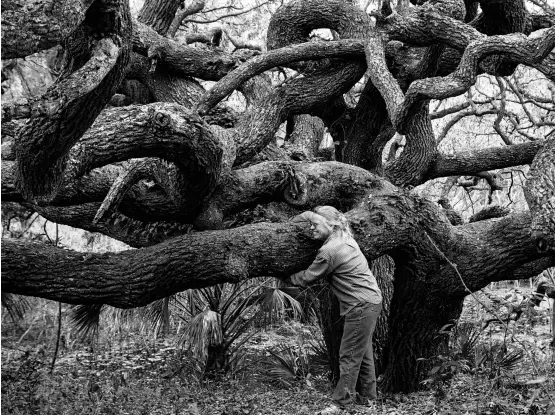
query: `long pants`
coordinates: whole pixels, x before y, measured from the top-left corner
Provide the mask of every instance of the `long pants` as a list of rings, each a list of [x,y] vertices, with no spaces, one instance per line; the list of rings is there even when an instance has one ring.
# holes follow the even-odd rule
[[[354,402],[363,403],[369,399],[377,399],[376,380],[372,341],[372,337],[378,317],[382,308],[382,304],[375,304],[367,303],[356,306],[345,315],[345,322],[343,335],[340,347],[340,378],[332,395],[332,399],[341,406],[345,406]]]

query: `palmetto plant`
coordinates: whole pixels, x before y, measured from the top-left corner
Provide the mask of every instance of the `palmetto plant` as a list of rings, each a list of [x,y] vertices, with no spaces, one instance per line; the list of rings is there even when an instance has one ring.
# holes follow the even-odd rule
[[[263,306],[265,321],[266,323],[273,324],[282,320],[287,317],[297,320],[302,319],[306,313],[303,308],[298,299],[292,295],[299,289],[295,287],[281,287],[263,286],[262,291],[257,301],[259,301]]]
[[[310,363],[308,354],[300,347],[286,347],[274,351],[270,351],[271,360],[267,362],[266,376],[271,380],[282,383],[287,386],[292,386],[295,382],[304,380],[305,382],[309,382],[310,374]]]
[[[462,359],[472,366],[477,367],[481,365],[483,361],[477,359],[476,349],[482,330],[478,325],[470,322],[458,322],[453,329],[450,341],[451,354],[455,356],[458,360]]]
[[[497,342],[490,345],[486,344],[482,344],[477,347],[476,352],[477,356],[479,356],[484,365],[484,369],[489,372],[489,378],[498,378],[503,373],[509,372],[515,369],[517,365],[524,357],[524,351],[520,349],[509,350],[505,344],[501,342]]]
[[[243,347],[247,341],[260,330],[253,327],[253,322],[265,314],[264,322],[274,322],[284,314],[286,310],[291,310],[293,315],[300,316],[302,312],[300,304],[293,298],[278,288],[272,286],[256,285],[248,281],[237,284],[223,284],[196,290],[190,290],[185,294],[186,301],[181,302],[183,313],[179,316],[188,322],[181,334],[179,342],[186,354],[196,362],[201,375],[214,375],[220,373],[236,373],[241,367],[245,357]]]

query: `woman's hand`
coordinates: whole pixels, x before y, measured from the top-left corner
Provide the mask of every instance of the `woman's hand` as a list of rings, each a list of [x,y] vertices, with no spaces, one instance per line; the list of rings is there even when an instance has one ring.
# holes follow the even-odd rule
[[[306,211],[302,213],[293,217],[290,221],[294,223],[311,222],[312,222],[312,220],[317,214],[311,211]]]
[[[290,221],[294,223],[302,223],[308,221],[308,219],[307,219],[300,214],[292,218]]]

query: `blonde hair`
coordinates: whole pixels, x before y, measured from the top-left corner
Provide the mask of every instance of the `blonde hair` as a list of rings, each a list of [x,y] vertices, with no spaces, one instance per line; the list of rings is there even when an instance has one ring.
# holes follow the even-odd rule
[[[312,210],[324,218],[328,224],[332,229],[332,235],[342,237],[340,238],[348,237],[352,237],[353,235],[347,219],[345,215],[335,208],[331,206],[318,206]]]

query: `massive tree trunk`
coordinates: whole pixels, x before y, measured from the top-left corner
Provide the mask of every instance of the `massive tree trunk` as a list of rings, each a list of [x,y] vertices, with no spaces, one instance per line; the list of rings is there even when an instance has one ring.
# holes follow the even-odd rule
[[[349,1],[292,1],[274,13],[268,31],[268,52],[229,53],[212,43],[200,49],[171,40],[185,15],[203,9],[204,1],[179,10],[179,2],[146,1],[137,21],[131,21],[127,2],[96,0],[58,8],[38,0],[27,9],[34,17],[27,22],[20,12],[21,4],[10,0],[2,17],[2,52],[8,57],[20,57],[58,43],[66,45],[67,62],[62,75],[44,96],[30,103],[13,104],[2,113],[3,120],[29,117],[23,128],[13,128],[14,141],[2,146],[2,201],[17,201],[54,221],[110,235],[138,249],[101,255],[78,253],[47,245],[4,239],[2,245],[2,290],[78,304],[106,304],[126,308],[140,306],[183,290],[262,276],[285,278],[311,263],[319,244],[309,238],[306,227],[289,223],[265,223],[235,227],[233,218],[243,210],[269,202],[286,202],[293,213],[326,203],[345,210],[361,248],[371,262],[384,296],[384,307],[374,338],[379,372],[384,374],[383,388],[395,391],[417,390],[430,362],[442,345],[437,330],[459,316],[465,295],[499,279],[528,278],[555,263],[553,139],[450,154],[440,152],[428,112],[428,101],[465,94],[481,72],[502,76],[512,73],[519,62],[532,67],[555,80],[555,30],[548,15],[531,16],[520,1],[480,1],[481,13],[475,18],[477,2],[450,0],[429,2],[388,15],[376,14],[376,25]],[[530,211],[453,227],[437,204],[411,193],[410,188],[433,178],[467,174],[485,176],[488,170],[532,163],[527,195]],[[338,374],[337,352],[342,333],[336,301],[329,290],[320,290],[322,328],[331,353],[333,373]],[[257,154],[275,143],[278,126],[287,121],[291,149],[279,152],[278,161],[255,162]],[[335,141],[337,162],[313,162],[324,124]],[[383,150],[395,133],[404,134],[407,143],[400,155],[383,164]],[[217,104],[236,89],[246,97],[246,109],[239,115]],[[296,74],[274,88],[263,72],[276,67],[287,67]],[[311,41],[311,31],[326,28],[333,31],[336,41]],[[348,102],[342,96],[362,80],[359,98]],[[207,92],[196,79],[218,82]],[[122,108],[105,108],[109,102]]]

